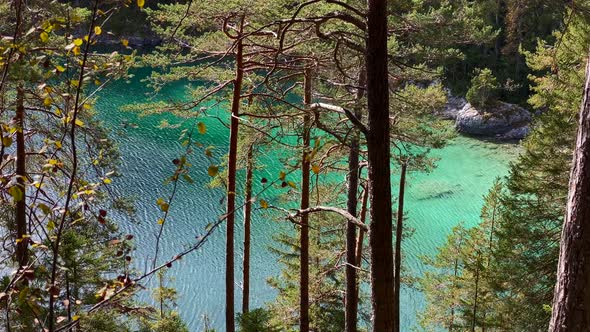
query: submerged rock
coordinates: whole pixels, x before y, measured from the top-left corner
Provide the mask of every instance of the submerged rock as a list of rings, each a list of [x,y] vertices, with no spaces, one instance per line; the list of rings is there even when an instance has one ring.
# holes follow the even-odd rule
[[[498,102],[493,106],[482,109],[477,109],[468,103],[458,112],[455,121],[455,127],[459,132],[472,135],[507,140],[516,140],[524,138],[529,132],[529,126],[532,119],[531,114],[525,109],[517,105],[502,102]]]

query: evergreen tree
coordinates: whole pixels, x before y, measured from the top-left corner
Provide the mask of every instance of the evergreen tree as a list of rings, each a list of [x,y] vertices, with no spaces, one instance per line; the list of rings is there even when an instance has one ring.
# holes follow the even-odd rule
[[[496,211],[495,236],[490,268],[487,272],[492,280],[489,287],[491,308],[485,310],[485,323],[492,327],[523,331],[547,329],[549,321],[559,246],[559,238],[567,194],[569,168],[576,127],[576,113],[582,93],[584,65],[589,42],[588,35],[589,26],[587,18],[582,10],[571,17],[565,31],[555,33],[555,46],[540,40],[536,52],[524,52],[528,66],[540,74],[532,77],[534,93],[528,102],[542,112],[536,117],[533,131],[522,144],[523,152],[511,168],[510,173],[503,185]],[[435,319],[434,311],[427,310],[423,317],[432,317],[423,320],[428,324],[444,321],[448,324],[449,311]],[[432,296],[428,304],[437,307],[435,301],[440,291],[428,286],[425,290],[427,297]],[[484,245],[472,250],[485,250]],[[432,280],[433,276],[427,276],[424,280]]]
[[[498,222],[502,185],[497,180],[490,192],[485,198],[485,203],[481,216],[482,222],[479,226],[469,229],[461,225],[455,227],[437,254],[434,258],[424,258],[425,262],[431,267],[420,280],[420,285],[426,296],[427,304],[425,311],[420,315],[420,323],[425,329],[435,331],[441,328],[462,330],[491,329],[497,328],[502,329],[510,327],[510,322],[504,317],[498,317],[499,313],[497,309],[499,299],[495,295],[494,291],[496,286],[495,273],[496,264],[494,254],[497,244],[496,229]]]

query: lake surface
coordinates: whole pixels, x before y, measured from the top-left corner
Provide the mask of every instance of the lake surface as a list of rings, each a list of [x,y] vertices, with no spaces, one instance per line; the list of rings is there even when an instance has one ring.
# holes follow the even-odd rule
[[[195,124],[196,119],[180,119],[168,114],[153,115],[139,118],[133,113],[121,111],[120,106],[151,101],[145,94],[151,92],[139,79],[148,73],[140,70],[131,82],[116,82],[102,92],[97,105],[99,117],[113,132],[113,138],[119,143],[122,159],[121,176],[113,181],[113,189],[117,194],[136,198],[137,212],[136,218],[118,217],[122,232],[134,234],[137,250],[133,255],[138,269],[143,270],[154,251],[155,237],[159,228],[157,221],[162,216],[155,200],[169,197],[173,186],[162,184],[176,170],[172,161],[186,151],[179,139],[181,130]],[[483,198],[496,177],[507,175],[509,162],[517,156],[518,148],[508,144],[496,144],[458,136],[447,147],[432,152],[433,157],[439,158],[436,169],[429,173],[409,173],[406,206],[409,225],[416,231],[403,244],[405,269],[417,275],[424,269],[418,256],[434,254],[454,225],[462,221],[467,225],[475,225],[478,221]],[[177,309],[192,331],[201,331],[205,315],[211,326],[223,332],[224,318],[224,289],[225,235],[221,227],[200,250],[192,253],[169,269],[167,285],[176,288],[179,295]],[[195,237],[203,233],[206,226],[224,213],[223,190],[209,188],[207,170],[210,162],[201,150],[196,149],[189,159],[193,166],[189,172],[195,183],[179,182],[177,196],[172,203],[162,238],[159,256],[160,262],[170,258],[195,241]],[[254,213],[253,220],[251,271],[251,309],[273,300],[275,293],[266,283],[266,278],[279,273],[276,257],[267,250],[272,243],[272,235],[278,232],[293,230],[290,226],[267,217],[260,213]],[[213,159],[218,160],[226,152],[229,130],[217,119],[199,119],[207,124],[207,133],[196,138],[204,146],[215,146]],[[416,314],[423,304],[423,297],[416,291],[404,289],[401,300],[402,330],[407,332],[416,322]],[[261,156],[259,163],[266,165],[254,174],[255,192],[260,190],[260,178],[275,179],[282,166],[276,154]],[[241,216],[236,217],[236,305],[241,303],[240,297],[242,234]],[[186,83],[180,83],[164,88],[156,98],[162,100],[186,98],[188,91]],[[279,192],[270,190],[262,196],[270,202],[277,198]],[[165,120],[178,128],[160,128],[161,120]],[[142,296],[142,300],[149,300],[149,296]],[[222,109],[219,114],[227,116]]]

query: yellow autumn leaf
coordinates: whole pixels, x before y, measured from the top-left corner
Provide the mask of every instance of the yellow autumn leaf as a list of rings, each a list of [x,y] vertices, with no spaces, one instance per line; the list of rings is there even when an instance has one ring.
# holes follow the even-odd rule
[[[39,202],[38,206],[41,211],[45,214],[47,215],[51,213],[51,210],[46,204],[40,203]]]
[[[129,43],[130,42],[126,39],[122,39],[121,42],[124,47],[128,47]]]
[[[268,207],[269,206],[267,201],[263,199],[260,200],[260,205],[263,209],[267,209]]]
[[[217,175],[219,170],[218,166],[212,165],[210,167],[209,165],[208,172],[209,176],[213,177]]]
[[[279,179],[282,180],[284,180],[286,176],[286,173],[282,171],[281,171],[279,175]]]
[[[137,0],[137,4],[139,8],[143,8],[145,4],[145,0]]]
[[[74,40],[74,45],[77,46],[81,46],[83,44],[83,40],[79,38]]]
[[[52,102],[52,99],[50,97],[46,97],[44,100],[44,102],[43,102],[46,107],[47,107],[51,106]]]
[[[319,174],[320,170],[320,166],[318,165],[312,165],[312,167],[311,167],[314,174]]]
[[[201,134],[205,134],[207,130],[206,126],[203,122],[199,122],[197,125],[199,133]]]
[[[76,125],[82,127],[84,127],[84,122],[78,119],[76,119],[75,122]]]
[[[2,143],[5,147],[9,147],[11,146],[13,141],[11,137],[7,136],[3,137],[2,138]]]
[[[46,32],[41,32],[40,36],[40,40],[44,43],[48,41],[49,37],[48,33]]]
[[[64,72],[65,70],[65,68],[63,66],[59,65],[55,67],[58,72]]]
[[[164,203],[160,205],[160,209],[164,212],[167,212],[169,208],[169,204],[168,203]]]
[[[102,30],[100,26],[95,26],[94,31],[95,35],[100,35],[102,32]]]
[[[19,186],[15,185],[13,186],[12,186],[8,189],[8,193],[12,196],[14,201],[17,202],[21,201],[24,197],[24,193],[22,189]]]

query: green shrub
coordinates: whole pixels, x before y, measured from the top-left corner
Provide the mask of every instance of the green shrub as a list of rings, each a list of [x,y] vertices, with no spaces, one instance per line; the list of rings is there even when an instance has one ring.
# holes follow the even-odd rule
[[[119,318],[121,315],[113,311],[108,310],[104,311],[100,310],[91,315],[83,316],[80,320],[80,331],[91,332],[129,332],[131,331],[125,322],[121,321]]]
[[[279,328],[275,327],[271,322],[272,317],[271,313],[267,310],[261,308],[257,308],[249,312],[238,316],[239,332],[276,332],[280,331]]]
[[[169,312],[162,317],[155,321],[145,320],[140,321],[140,327],[139,332],[189,332],[187,327],[180,317],[176,312]]]
[[[499,86],[496,79],[490,69],[486,68],[482,70],[477,70],[476,74],[471,81],[471,86],[467,93],[466,97],[470,104],[476,107],[483,107],[492,105],[497,101],[497,97]]]

